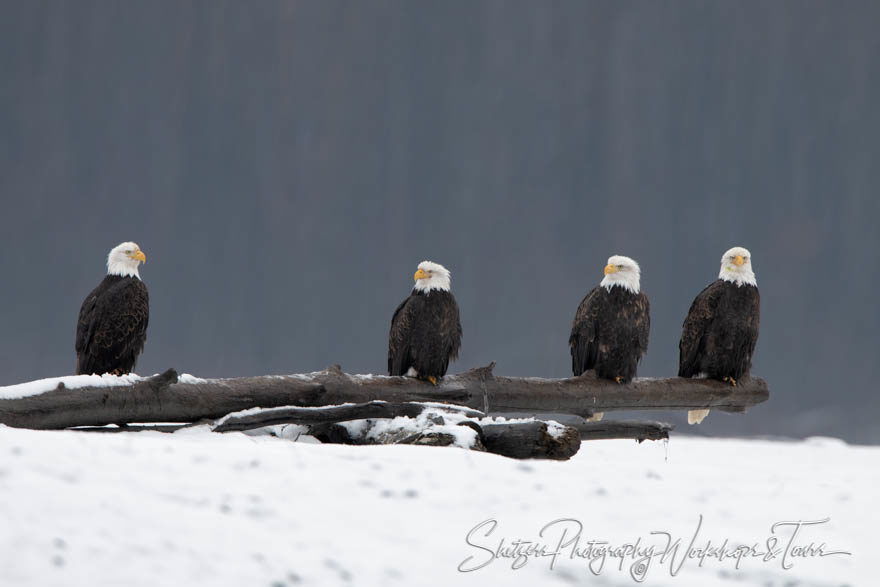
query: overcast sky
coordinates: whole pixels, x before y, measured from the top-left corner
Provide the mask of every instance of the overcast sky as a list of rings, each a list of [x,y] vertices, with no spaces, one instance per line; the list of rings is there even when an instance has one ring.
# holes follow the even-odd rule
[[[499,374],[559,377],[569,375],[568,333],[577,304],[600,279],[608,255],[621,253],[639,260],[652,311],[650,347],[639,374],[670,377],[676,373],[681,323],[693,298],[717,273],[722,253],[733,244],[750,248],[762,298],[762,322],[753,371],[770,383],[771,401],[743,415],[711,414],[698,434],[835,435],[860,442],[880,442],[877,389],[880,186],[880,35],[880,5],[869,2],[248,2],[43,2],[19,0],[0,3],[0,277],[0,385],[73,372],[75,321],[83,297],[103,278],[107,250],[124,240],[138,241],[149,259],[141,274],[151,291],[151,321],[138,372],[148,374],[172,367],[206,377],[313,371],[338,362],[349,372],[384,372],[390,314],[409,291],[417,262],[427,258],[448,266],[462,314],[464,345],[453,372],[496,361]],[[682,423],[680,414],[654,416]]]

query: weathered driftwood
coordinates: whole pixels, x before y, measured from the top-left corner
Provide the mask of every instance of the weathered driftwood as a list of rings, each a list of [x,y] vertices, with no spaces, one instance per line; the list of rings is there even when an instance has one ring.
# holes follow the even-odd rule
[[[509,457],[522,459],[533,458],[541,458],[559,460],[567,460],[577,453],[582,442],[577,429],[569,426],[553,426],[558,431],[554,434],[550,432],[548,423],[538,421],[528,422],[498,423],[480,424],[482,432],[481,440],[487,451]]]
[[[584,422],[573,425],[578,431],[582,440],[617,439],[635,439],[640,443],[646,440],[655,440],[668,439],[670,431],[675,427],[670,424],[650,421],[620,421],[609,420],[596,422]]]
[[[576,429],[580,435],[581,440],[633,439],[638,441],[667,439],[674,426],[662,422],[640,421],[625,421],[605,420],[601,422],[584,422],[565,425]],[[176,432],[189,424],[157,424],[155,425],[111,427],[101,426],[90,426],[73,428],[80,432],[116,433],[121,432]],[[328,421],[320,424],[311,424],[311,434],[321,436],[328,442],[345,443],[347,436],[344,426],[334,431],[335,422]],[[264,421],[253,420],[242,426],[236,426],[218,431],[247,430],[282,424],[306,424],[296,418],[279,418],[273,417]],[[331,430],[337,433],[341,432],[344,436],[330,438]],[[209,421],[204,424],[217,426]],[[343,419],[338,422],[350,421]],[[317,419],[311,418],[312,423]]]
[[[596,411],[660,409],[692,409],[707,408],[738,412],[769,399],[767,384],[759,377],[739,382],[737,388],[714,380],[673,378],[667,379],[640,378],[624,385],[597,378],[591,374],[573,378],[551,379],[493,376],[492,365],[445,377],[436,386],[408,377],[356,376],[345,374],[336,366],[309,375],[267,376],[208,380],[196,383],[180,383],[173,368],[162,374],[131,385],[115,387],[89,387],[72,390],[61,388],[38,395],[15,399],[0,399],[0,423],[15,427],[42,429],[55,429],[79,426],[100,426],[115,423],[188,423],[206,419],[214,420],[230,413],[256,407],[316,407],[381,400],[392,403],[423,402],[451,403],[476,409],[488,414],[507,412],[528,414],[556,412],[587,416]]]
[[[38,395],[15,399],[0,399],[0,423],[15,427],[39,429],[59,429],[80,426],[103,426],[109,424],[146,423],[156,422],[171,423],[189,423],[204,420],[215,420],[228,414],[256,407],[277,407],[291,405],[316,405],[301,403],[323,392],[322,383],[297,376],[278,377],[268,376],[209,380],[206,384],[178,383],[178,373],[172,368],[163,373],[133,384],[116,387],[86,387],[70,390],[63,387]]]
[[[567,426],[553,425],[555,432],[551,432],[549,424],[539,421],[532,421],[497,423],[489,421],[469,420],[458,423],[462,426],[468,426],[476,431],[477,439],[473,449],[519,459],[537,458],[542,459],[567,460],[577,453],[580,447],[580,439],[577,429]],[[454,435],[430,427],[416,432],[397,431],[375,435],[369,435],[370,426],[363,427],[354,435],[347,426],[337,423],[322,423],[312,427],[310,433],[324,443],[364,445],[369,444],[413,444],[437,446],[447,446],[454,443]]]
[[[375,401],[370,403],[318,408],[278,408],[251,414],[227,416],[214,424],[212,429],[217,432],[240,431],[275,425],[289,424],[312,425],[310,432],[324,442],[352,444],[427,444],[444,446],[453,443],[453,437],[447,434],[433,432],[427,429],[419,433],[377,438],[367,441],[365,432],[359,437],[352,437],[345,426],[332,426],[345,421],[401,417],[417,418],[426,409],[438,410],[439,403],[412,403],[397,404]],[[547,424],[541,421],[501,423],[485,420],[482,412],[450,404],[442,405],[442,411],[458,414],[472,419],[459,424],[471,427],[477,432],[480,442],[477,448],[515,458],[537,458],[568,459],[576,453],[580,445],[579,427],[564,426],[564,432],[555,436],[549,433]],[[582,423],[587,438],[634,438],[640,442],[646,439],[668,438],[669,425],[651,422],[613,422]]]

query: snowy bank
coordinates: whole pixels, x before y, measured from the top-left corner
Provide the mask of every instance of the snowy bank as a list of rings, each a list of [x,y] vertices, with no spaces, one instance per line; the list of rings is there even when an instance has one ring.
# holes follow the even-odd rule
[[[688,545],[703,515],[695,544],[766,544],[774,522],[831,518],[826,523],[802,529],[796,544],[825,543],[827,550],[847,550],[853,554],[789,557],[786,571],[781,557],[732,559],[688,559],[673,577],[670,560],[651,559],[645,584],[676,586],[739,585],[873,585],[872,554],[878,519],[873,498],[880,483],[880,448],[851,446],[828,439],[784,442],[674,438],[669,445],[628,441],[587,442],[570,462],[520,461],[454,448],[318,445],[264,436],[220,435],[192,429],[182,433],[99,434],[19,430],[0,426],[0,565],[4,585],[26,586],[79,585],[260,585],[264,586],[325,585],[634,585],[632,558],[617,559],[606,550],[604,567],[583,558],[590,540],[605,541],[611,546],[661,544],[664,531]],[[564,531],[571,540],[577,524],[583,525],[576,556],[568,546],[555,558],[529,555],[521,540],[555,545]],[[542,526],[565,519],[554,526],[540,536]]]

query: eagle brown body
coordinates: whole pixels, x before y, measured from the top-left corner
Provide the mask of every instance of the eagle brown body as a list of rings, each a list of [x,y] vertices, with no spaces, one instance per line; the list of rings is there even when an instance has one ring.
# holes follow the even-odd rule
[[[450,360],[456,360],[461,345],[462,331],[457,302],[450,291],[434,290],[423,292],[414,290],[411,295],[398,306],[393,316],[389,336],[388,359],[388,375],[399,376],[406,375],[410,368],[414,369],[420,378],[439,378],[446,374]]]
[[[107,275],[102,281],[85,299],[81,307],[77,327],[75,348],[77,355],[77,374],[127,374],[133,370],[138,356],[144,348],[149,317],[149,296],[145,284],[137,277]]]
[[[580,304],[576,312],[569,340],[573,375],[578,376],[593,368],[598,377],[613,379],[626,383],[631,381],[636,374],[638,363],[647,350],[650,327],[650,308],[647,296],[642,292],[635,293],[621,286],[606,287],[601,285],[592,289]]]
[[[458,305],[451,291],[451,274],[444,266],[430,261],[422,261],[413,277],[415,282],[411,294],[398,306],[393,315],[389,334],[388,353],[388,374],[394,376],[412,375],[435,384],[446,373],[450,361],[456,359],[461,345],[462,332]]]
[[[703,374],[712,379],[735,381],[749,376],[752,357],[759,334],[760,310],[760,295],[756,285],[740,284],[719,279],[702,290],[694,300],[683,324],[680,348],[679,377],[691,377]]]
[[[138,271],[139,264],[146,261],[146,256],[135,242],[123,242],[112,249],[107,258],[107,274],[97,287],[88,294],[81,305],[76,328],[75,349],[77,357],[76,374],[128,374],[133,370],[138,356],[144,348],[149,317],[149,295],[145,284],[141,281]]]

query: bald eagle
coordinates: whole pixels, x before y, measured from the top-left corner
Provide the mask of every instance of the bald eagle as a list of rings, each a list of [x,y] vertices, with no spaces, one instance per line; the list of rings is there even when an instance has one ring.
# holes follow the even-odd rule
[[[450,273],[444,266],[424,260],[414,275],[415,283],[411,295],[398,306],[393,315],[389,336],[388,359],[388,374],[394,376],[408,375],[427,380],[434,384],[446,373],[450,360],[456,360],[461,344],[462,330],[457,302],[450,290]]]
[[[696,296],[684,321],[680,343],[679,377],[692,377],[700,375],[727,382],[735,387],[737,380],[749,377],[752,356],[759,333],[760,309],[760,297],[751,263],[751,254],[746,248],[734,247],[724,253],[718,279],[707,286]],[[699,423],[708,414],[708,410],[694,410],[689,412],[689,423]]]
[[[138,271],[138,264],[147,260],[137,243],[125,242],[112,249],[107,258],[107,275],[82,303],[77,324],[75,347],[77,358],[76,374],[99,374],[110,373],[118,375],[130,373],[144,347],[149,316],[149,301],[147,288],[140,278]]]
[[[646,295],[640,291],[640,267],[634,260],[627,257],[615,255],[609,258],[600,284],[589,292],[580,304],[575,315],[569,340],[573,375],[578,376],[593,368],[598,377],[612,379],[620,383],[629,383],[636,374],[638,363],[647,350],[650,327],[649,303]]]

